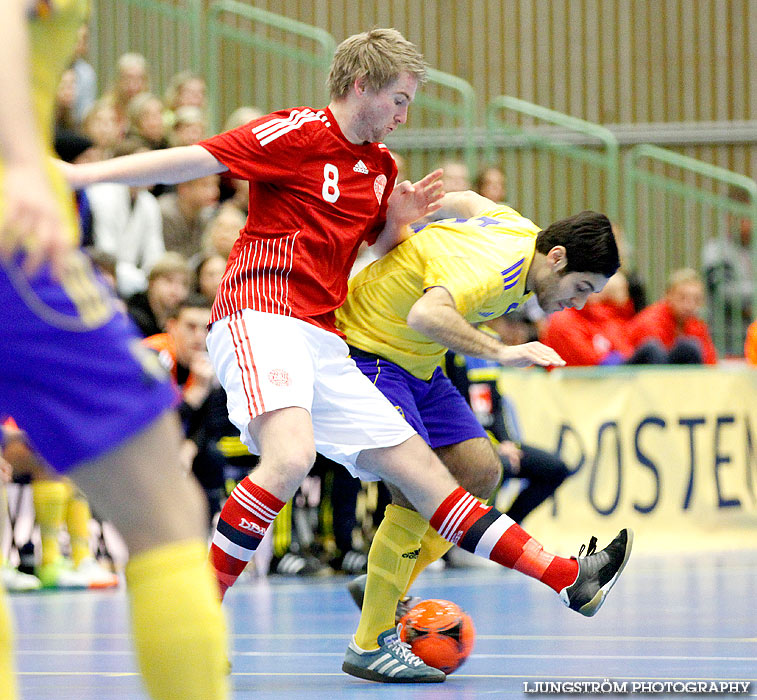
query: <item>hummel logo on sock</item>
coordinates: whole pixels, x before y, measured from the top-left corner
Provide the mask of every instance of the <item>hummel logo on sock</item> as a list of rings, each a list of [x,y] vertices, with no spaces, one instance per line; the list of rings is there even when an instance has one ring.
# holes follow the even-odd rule
[[[369,173],[368,169],[361,159],[355,165],[353,168],[353,171],[364,174],[368,174]]]

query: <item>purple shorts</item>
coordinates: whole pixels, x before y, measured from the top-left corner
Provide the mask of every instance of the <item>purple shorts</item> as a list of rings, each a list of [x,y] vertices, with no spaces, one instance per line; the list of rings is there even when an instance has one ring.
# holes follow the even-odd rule
[[[358,367],[376,386],[433,449],[480,437],[486,438],[486,433],[463,397],[440,368],[436,369],[430,380],[421,380],[395,364],[383,358],[351,348],[351,355]]]
[[[47,462],[60,472],[109,452],[146,427],[176,401],[175,389],[157,361],[157,357],[142,345],[133,323],[114,306],[111,294],[95,274],[87,257],[77,252],[75,265],[62,283],[52,280],[45,267],[30,281],[14,262],[0,264],[0,417],[12,416]]]

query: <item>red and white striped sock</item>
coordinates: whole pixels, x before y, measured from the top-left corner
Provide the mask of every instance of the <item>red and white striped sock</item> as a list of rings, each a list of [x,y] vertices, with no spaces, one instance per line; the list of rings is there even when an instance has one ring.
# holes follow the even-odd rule
[[[249,562],[271,523],[284,505],[282,501],[252,482],[249,477],[245,477],[235,488],[221,511],[210,549],[210,560],[217,578],[222,598],[228,588],[232,586]]]
[[[559,557],[544,551],[543,547],[508,516],[484,504],[459,486],[441,504],[430,520],[430,524],[442,537],[466,550],[537,579],[559,592],[574,582],[578,573],[578,563],[576,559]]]

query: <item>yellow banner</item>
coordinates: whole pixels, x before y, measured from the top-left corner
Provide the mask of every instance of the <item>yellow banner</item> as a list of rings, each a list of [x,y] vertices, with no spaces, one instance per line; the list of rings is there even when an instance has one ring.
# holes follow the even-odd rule
[[[523,525],[547,547],[571,549],[595,533],[602,547],[622,526],[635,529],[637,550],[757,548],[757,371],[746,368],[698,368],[684,369],[675,368],[566,369],[547,373],[540,370],[504,370],[497,386],[516,405],[525,443],[558,453],[574,473]]]

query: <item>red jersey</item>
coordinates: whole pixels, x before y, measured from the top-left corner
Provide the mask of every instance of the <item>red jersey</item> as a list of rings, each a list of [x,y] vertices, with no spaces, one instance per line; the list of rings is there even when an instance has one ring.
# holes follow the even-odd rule
[[[233,177],[250,181],[249,216],[233,248],[212,309],[211,323],[244,308],[291,316],[336,333],[334,311],[346,299],[348,276],[362,240],[374,243],[385,222],[388,197],[392,191],[397,170],[392,156],[384,144],[351,144],[344,136],[330,111],[301,107],[273,113],[199,143],[227,168]]]
[[[629,326],[629,337],[634,347],[638,346],[651,339],[658,339],[667,349],[671,349],[677,339],[684,337],[696,338],[700,343],[704,364],[717,364],[717,354],[706,323],[700,319],[692,317],[688,319],[680,327],[677,323],[670,306],[664,298],[639,312]]]
[[[627,316],[625,307],[610,303],[593,302],[586,304],[582,310],[573,308],[564,310],[551,315],[540,341],[553,348],[565,361],[568,366],[592,366],[604,364],[614,352],[618,359],[625,359],[632,354],[632,347],[626,336]]]

